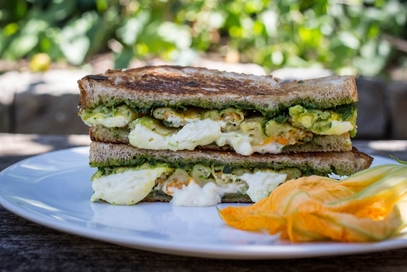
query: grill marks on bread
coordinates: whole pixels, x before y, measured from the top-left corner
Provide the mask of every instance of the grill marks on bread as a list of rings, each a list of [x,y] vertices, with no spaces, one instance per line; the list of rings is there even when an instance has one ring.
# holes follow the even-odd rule
[[[247,95],[264,95],[279,92],[278,86],[279,80],[271,76],[257,76],[211,70],[204,68],[200,68],[173,66],[150,66],[148,67],[136,68],[118,72],[114,70],[108,70],[106,75],[115,80],[119,85],[123,84],[126,88],[136,90],[140,92],[150,92],[176,94],[201,94],[207,96],[212,96],[226,91],[230,94],[242,96]]]
[[[81,92],[80,104],[81,108],[91,108],[101,104],[113,105],[119,103],[133,104],[142,108],[147,108],[157,106],[195,106],[207,108],[223,108],[234,105],[247,109],[256,109],[267,113],[274,112],[299,103],[312,105],[319,108],[328,108],[343,104],[357,102],[357,93],[355,81],[352,76],[335,76],[312,80],[296,81],[286,84],[280,84],[280,80],[271,76],[260,76],[218,71],[204,68],[173,66],[148,66],[139,68],[124,70],[108,70],[105,74],[87,76],[78,81]]]
[[[258,76],[216,71],[203,68],[199,68],[172,66],[149,66],[145,67],[125,70],[107,70],[106,75],[86,76],[78,82],[81,84],[87,82],[87,84],[82,84],[82,88],[90,90],[94,88],[99,89],[101,84],[106,88],[116,88],[129,93],[137,92],[140,95],[149,96],[154,94],[161,95],[165,94],[178,96],[178,95],[214,97],[225,93],[236,97],[251,96],[275,95],[282,91],[278,87],[279,79],[269,76]],[[109,80],[100,80],[105,77]]]

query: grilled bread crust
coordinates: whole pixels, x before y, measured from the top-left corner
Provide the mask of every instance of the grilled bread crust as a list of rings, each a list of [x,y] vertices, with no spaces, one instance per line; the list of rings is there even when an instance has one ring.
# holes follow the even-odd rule
[[[296,81],[280,85],[280,80],[270,75],[266,76],[259,76],[220,71],[194,67],[170,66],[147,66],[139,68],[124,70],[108,70],[103,74],[86,76],[78,81],[80,92],[80,98],[79,107],[84,108],[93,108],[99,105],[113,105],[124,103],[142,109],[149,109],[160,106],[167,106],[178,107],[193,106],[205,108],[223,108],[234,106],[244,109],[250,109],[257,110],[267,115],[272,115],[285,108],[298,104],[323,109],[331,108],[338,105],[354,103],[358,100],[356,84],[353,76],[333,76],[315,79]]]
[[[350,175],[369,167],[373,158],[353,148],[352,151],[336,152],[293,153],[285,154],[254,154],[250,156],[246,156],[231,152],[223,151],[201,150],[187,151],[189,150],[177,151],[140,149],[124,144],[114,144],[98,142],[92,142],[90,146],[90,165],[94,167],[123,166],[133,166],[148,162],[155,164],[159,162],[175,166],[201,163],[205,165],[228,165],[232,167],[253,168],[266,168],[278,170],[284,168],[295,167],[300,169],[304,173],[326,175],[333,173],[340,175]]]
[[[315,135],[311,141],[306,143],[295,145],[289,145],[283,148],[282,153],[295,152],[321,152],[344,151],[349,151],[352,149],[352,145],[349,133],[346,133],[341,135]],[[121,144],[129,144],[128,135],[130,131],[126,128],[109,128],[99,125],[89,128],[89,134],[92,141]],[[233,148],[227,145],[221,147],[215,144],[195,147],[197,149],[204,149],[228,151],[234,151]]]

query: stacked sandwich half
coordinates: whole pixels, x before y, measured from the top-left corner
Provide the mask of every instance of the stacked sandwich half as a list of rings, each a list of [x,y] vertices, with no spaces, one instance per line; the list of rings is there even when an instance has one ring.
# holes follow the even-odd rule
[[[354,78],[350,76],[335,76],[280,84],[278,79],[271,76],[259,76],[239,74],[201,68],[170,66],[156,66],[125,70],[109,70],[104,74],[86,76],[78,81],[80,92],[79,115],[88,126],[92,142],[90,148],[90,165],[98,168],[92,179],[93,194],[90,200],[129,205],[144,201],[171,201],[174,205],[189,206],[206,206],[224,202],[255,202],[265,197],[277,186],[287,180],[307,175],[349,175],[370,166],[372,158],[352,148],[351,137],[356,134],[357,92]]]

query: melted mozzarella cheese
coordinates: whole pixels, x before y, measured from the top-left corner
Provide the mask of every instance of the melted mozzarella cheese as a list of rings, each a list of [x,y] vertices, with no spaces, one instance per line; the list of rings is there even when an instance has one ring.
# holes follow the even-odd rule
[[[132,119],[131,117],[120,115],[107,117],[102,115],[96,115],[84,121],[86,125],[91,126],[99,124],[109,128],[119,127],[123,127],[127,125]]]
[[[239,178],[247,183],[249,187],[246,193],[251,199],[252,201],[256,202],[268,196],[277,186],[285,181],[288,175],[274,172],[262,171],[258,171],[252,174],[250,173],[246,173],[239,177]]]
[[[222,135],[220,123],[208,119],[186,124],[178,133],[166,136],[161,135],[152,131],[146,127],[138,123],[128,136],[130,144],[136,147],[150,149],[169,149],[174,151],[183,149],[192,150],[197,146],[210,144]]]
[[[172,198],[171,203],[175,206],[212,206],[221,203],[222,196],[226,193],[235,193],[239,191],[243,184],[236,184],[232,183],[223,185],[225,186],[220,186],[212,182],[209,182],[202,187],[199,186],[195,181],[191,180],[188,185],[180,188],[166,188],[167,191],[169,191]]]
[[[159,167],[148,169],[130,169],[124,172],[109,175],[94,179],[92,185],[94,192],[91,198],[91,202],[102,200],[112,204],[121,205],[132,205],[137,203],[144,199],[153,189],[158,178],[164,173],[169,170],[165,167]],[[195,181],[191,179],[187,186],[184,185],[180,188],[176,186],[172,187],[163,186],[162,191],[167,193],[172,196],[171,203],[176,206],[212,206],[220,203],[223,195],[226,193],[236,193],[240,192],[244,193],[245,184],[241,182],[233,182],[220,185],[213,182],[209,182],[202,187],[198,185]],[[256,202],[268,196],[273,189],[286,180],[287,175],[268,171],[258,171],[252,174],[248,173],[238,176],[227,174],[227,180],[242,180],[247,183],[248,187],[246,193],[252,201]]]
[[[250,155],[255,152],[264,153],[271,153],[275,154],[280,153],[284,145],[274,142],[269,143],[262,145],[254,145],[253,142],[254,141],[253,137],[245,135],[239,132],[222,132],[221,130],[224,125],[225,127],[225,122],[221,121],[215,121],[208,119],[204,119],[187,124],[175,134],[164,136],[157,133],[140,123],[135,125],[134,129],[130,132],[128,137],[130,144],[136,147],[141,148],[158,150],[167,149],[175,151],[180,150],[193,150],[198,146],[204,146],[216,142],[216,144],[220,146],[229,145],[238,153],[244,155]]]
[[[183,149],[193,150],[196,146],[201,145],[207,145],[212,143],[222,135],[221,128],[219,123],[209,119],[204,119],[196,122],[190,123],[186,125],[177,133],[169,137],[168,144],[174,147],[178,150]]]
[[[80,115],[85,124],[89,126],[102,125],[109,128],[120,127],[125,127],[133,120],[137,117],[137,113],[125,105],[121,105],[114,109],[110,108],[106,108],[102,106],[97,107],[91,111],[81,110]]]
[[[252,153],[256,152],[264,154],[267,153],[276,154],[281,152],[285,145],[282,145],[276,142],[270,142],[270,143],[263,145],[258,145],[252,146]]]
[[[162,149],[169,149],[168,140],[167,141],[168,136],[162,136],[159,134],[140,124],[137,124],[131,132],[130,132],[128,137],[130,144],[136,147],[148,149],[153,149],[157,150]]]
[[[198,184],[192,181],[186,186],[184,186],[180,189],[175,188],[171,190],[171,194],[173,198],[172,197],[171,203],[176,206],[212,206],[217,204],[221,202],[222,193],[216,184],[212,182],[205,184],[204,187],[200,187]]]
[[[226,144],[232,146],[235,151],[240,154],[245,155],[250,155],[255,152],[262,153],[274,153],[272,154],[280,153],[284,145],[278,144],[277,142],[273,142],[263,145],[252,145],[253,139],[252,137],[248,136],[235,132],[230,132],[228,133],[222,133],[221,137],[216,140],[217,145],[222,146]]]
[[[155,185],[156,179],[166,172],[168,168],[162,167],[158,167],[153,169],[148,169],[128,170],[122,173],[118,173],[100,177],[93,180],[92,185],[94,192],[91,198],[92,202],[100,200],[108,201],[108,203],[120,205],[129,205],[136,204],[147,196]]]
[[[338,135],[351,131],[354,127],[350,122],[346,121],[339,121],[333,120],[335,121],[331,121],[331,126],[330,128],[326,130],[321,132],[320,134],[327,135]]]
[[[221,137],[220,137],[216,140],[216,144],[220,146],[223,146],[227,144],[233,147],[234,150],[238,153],[244,155],[249,155],[253,153],[251,143],[253,139],[251,137],[243,135],[239,133],[233,132],[229,132],[227,133],[222,133]]]
[[[167,188],[162,189],[168,192],[173,198],[170,202],[176,206],[212,206],[221,203],[222,196],[226,193],[236,193],[241,191],[243,184],[241,183],[230,183],[220,186],[212,182],[210,182],[201,187],[197,183],[192,180],[187,186]],[[229,175],[229,179],[237,180],[238,179],[245,181],[248,186],[246,193],[254,203],[268,196],[272,190],[274,190],[277,186],[285,181],[288,175],[269,171],[258,171],[255,173],[246,173],[241,176]]]

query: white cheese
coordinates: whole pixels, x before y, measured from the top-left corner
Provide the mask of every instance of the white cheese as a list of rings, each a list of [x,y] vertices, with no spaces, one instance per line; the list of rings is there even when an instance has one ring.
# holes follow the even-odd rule
[[[240,154],[245,155],[250,155],[255,152],[262,153],[270,153],[275,154],[280,153],[284,145],[278,144],[277,142],[273,142],[263,145],[252,145],[253,139],[252,137],[248,136],[235,132],[230,132],[228,133],[222,133],[222,136],[216,141],[217,145],[222,146],[226,144],[232,146],[235,151]]]
[[[251,199],[252,201],[256,202],[268,196],[277,186],[285,181],[288,175],[274,172],[262,171],[258,171],[252,174],[246,173],[239,177],[239,178],[247,183],[249,187],[246,193]]]
[[[212,182],[210,182],[201,187],[195,182],[191,181],[187,186],[182,186],[182,188],[164,188],[173,198],[171,203],[176,206],[212,206],[221,203],[222,196],[226,193],[235,193],[240,192],[243,185],[242,183],[230,183],[220,186]],[[230,179],[239,179],[245,181],[248,186],[248,190],[245,192],[254,203],[268,196],[277,186],[285,181],[288,175],[269,171],[258,171],[252,174],[246,173],[241,176],[228,175]]]
[[[221,186],[218,185],[213,182],[209,182],[202,187],[199,186],[195,181],[191,180],[188,185],[181,188],[166,188],[167,192],[168,190],[173,198],[172,197],[171,203],[175,206],[212,206],[221,203],[222,196],[226,193],[237,193],[242,185],[243,184],[238,184],[232,183]]]
[[[108,117],[101,115],[94,115],[96,116],[90,118],[83,122],[89,126],[100,124],[104,126],[109,128],[118,127],[123,127],[127,125],[131,120],[131,117],[126,117],[121,115]]]
[[[91,198],[91,202],[101,200],[107,201],[108,203],[120,205],[129,205],[136,204],[147,196],[155,185],[156,179],[166,172],[168,168],[162,167],[156,167],[158,168],[149,169],[129,170],[122,173],[111,174],[93,180],[92,185],[94,192]]]
[[[252,153],[256,152],[264,154],[267,153],[276,154],[281,153],[282,148],[283,150],[284,145],[282,145],[276,142],[270,142],[270,143],[263,145],[258,145],[252,146]]]
[[[131,145],[137,147],[141,148],[158,150],[161,149],[169,149],[168,140],[167,141],[168,136],[166,137],[159,134],[140,124],[136,124],[134,128],[129,134],[128,138]]]
[[[169,170],[164,167],[159,167],[148,169],[130,169],[124,172],[101,177],[93,180],[92,185],[94,192],[91,198],[92,202],[103,200],[109,203],[119,205],[132,205],[138,203],[143,199],[153,190],[156,180],[164,173]],[[181,188],[175,187],[168,187],[166,183],[162,188],[162,190],[172,196],[171,203],[176,206],[212,206],[221,202],[222,196],[226,193],[233,193],[244,192],[243,187],[247,186],[242,182],[232,182],[220,185],[210,181],[201,188],[194,180],[191,180],[186,187],[184,184]],[[252,174],[248,173],[238,176],[227,174],[227,180],[242,180],[247,183],[248,187],[246,193],[252,201],[256,202],[268,196],[273,189],[286,180],[286,174],[281,174],[269,171],[258,171]]]
[[[174,151],[181,150],[193,150],[198,146],[204,146],[215,142],[219,146],[229,145],[238,153],[244,155],[250,155],[255,152],[264,153],[271,153],[275,154],[280,153],[284,145],[273,142],[263,145],[254,145],[251,143],[255,140],[251,137],[238,132],[226,132],[222,133],[221,129],[226,123],[222,121],[214,121],[210,119],[204,119],[187,124],[175,134],[163,136],[153,131],[140,123],[135,126],[128,136],[130,144],[136,147],[141,148],[158,150],[167,149]]]
[[[325,135],[340,135],[347,132],[351,131],[354,127],[350,122],[346,121],[339,121],[333,120],[335,121],[331,121],[331,127],[328,129],[321,132],[320,134]]]
[[[236,132],[230,132],[226,133],[222,133],[221,137],[220,137],[216,140],[216,144],[220,146],[223,146],[227,144],[233,147],[234,150],[238,153],[244,155],[250,155],[254,152],[253,151],[251,143],[254,140],[250,137]]]
[[[204,146],[212,143],[222,135],[221,126],[216,122],[212,120],[208,119],[204,119],[196,122],[186,124],[179,132],[169,137],[168,142],[169,146],[173,147],[177,150],[182,149],[194,150],[196,146],[200,145]]]
[[[110,128],[119,127],[123,127],[127,126],[130,122],[136,118],[137,114],[126,105],[122,105],[114,109],[110,109],[100,106],[96,108],[90,113],[86,111],[82,111],[80,115],[85,124],[89,126],[100,125]]]
[[[196,146],[203,145],[207,145],[213,142],[222,135],[220,124],[209,119],[186,124],[178,133],[172,135],[164,136],[152,131],[146,127],[138,123],[128,136],[130,144],[136,147],[150,149],[169,149],[174,151],[186,149],[191,150],[195,149]]]
[[[212,206],[217,204],[221,202],[222,193],[218,186],[214,183],[210,182],[201,187],[192,180],[188,185],[189,186],[184,186],[180,189],[174,188],[171,191],[172,198],[171,203],[176,206]]]

